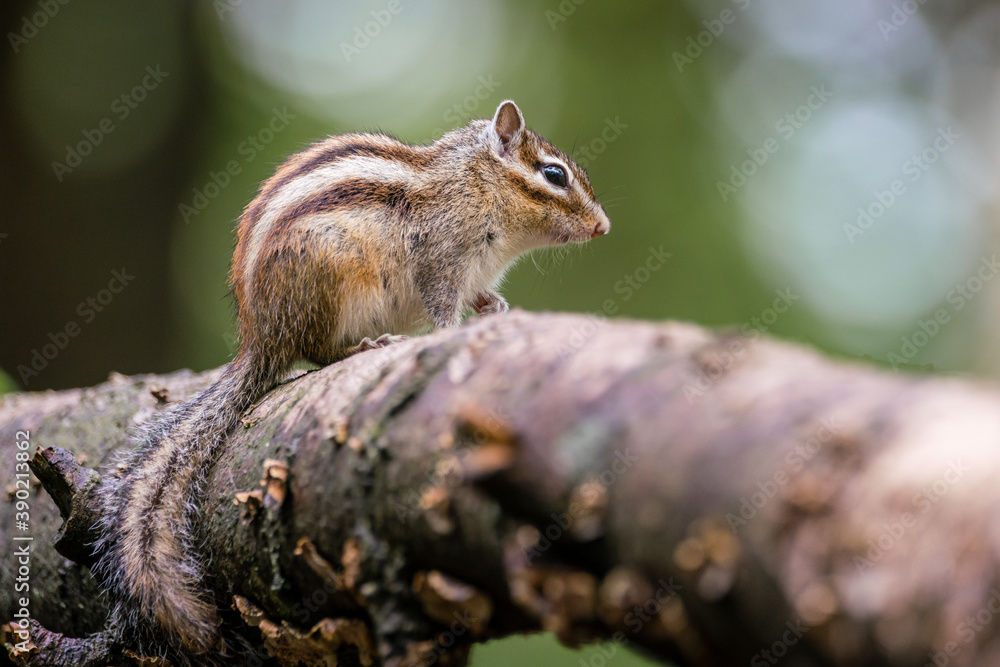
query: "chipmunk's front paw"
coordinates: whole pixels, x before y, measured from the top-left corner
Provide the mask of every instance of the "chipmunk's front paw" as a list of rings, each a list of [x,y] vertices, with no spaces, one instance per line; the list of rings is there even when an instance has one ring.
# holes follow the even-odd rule
[[[477,295],[476,299],[472,304],[473,309],[481,315],[486,315],[504,313],[509,311],[509,304],[499,295],[492,292],[485,292]]]
[[[407,340],[409,336],[401,335],[384,334],[373,340],[366,337],[359,342],[351,352],[358,352],[386,347],[391,344]]]

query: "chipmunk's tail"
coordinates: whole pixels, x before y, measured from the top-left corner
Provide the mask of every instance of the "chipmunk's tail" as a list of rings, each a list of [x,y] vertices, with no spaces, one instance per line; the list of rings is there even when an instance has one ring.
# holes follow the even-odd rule
[[[221,442],[246,409],[276,383],[281,369],[278,362],[250,350],[245,347],[214,384],[198,395],[166,411],[142,428],[136,448],[124,456],[105,478],[101,491],[104,511],[98,550],[100,557],[97,570],[114,601],[112,623],[120,628],[147,628],[134,638],[143,643],[149,638],[158,643],[164,640],[175,649],[188,654],[205,654],[220,646],[220,621],[214,601],[204,590],[198,548],[193,544],[192,517],[197,508],[205,475]]]

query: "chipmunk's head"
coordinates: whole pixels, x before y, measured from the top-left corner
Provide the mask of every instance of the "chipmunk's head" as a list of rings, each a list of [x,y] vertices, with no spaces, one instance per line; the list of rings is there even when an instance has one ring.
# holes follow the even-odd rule
[[[488,149],[501,166],[497,185],[506,196],[502,204],[508,215],[511,233],[522,236],[528,246],[556,245],[571,242],[584,242],[610,232],[610,221],[596,198],[586,173],[566,154],[526,127],[522,113],[513,101],[501,102],[494,117],[484,129]]]

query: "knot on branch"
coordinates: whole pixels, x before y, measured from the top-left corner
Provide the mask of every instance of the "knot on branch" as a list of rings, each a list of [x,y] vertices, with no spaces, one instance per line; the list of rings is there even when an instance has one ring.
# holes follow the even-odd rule
[[[90,567],[97,561],[92,546],[98,538],[96,527],[101,512],[97,492],[101,483],[101,476],[97,471],[80,465],[69,451],[56,447],[38,448],[29,466],[58,507],[63,523],[54,541],[54,546],[59,553],[79,564]]]
[[[28,619],[25,623],[13,622],[0,626],[0,635],[11,661],[20,667],[63,667],[70,665],[77,667],[122,667],[138,665],[165,665],[165,662],[151,662],[127,651],[114,638],[111,632],[106,631],[79,638],[69,637],[46,629],[34,619]]]

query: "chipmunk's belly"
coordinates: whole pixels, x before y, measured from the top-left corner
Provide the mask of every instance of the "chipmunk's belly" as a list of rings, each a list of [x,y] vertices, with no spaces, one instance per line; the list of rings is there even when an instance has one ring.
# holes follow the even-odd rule
[[[404,272],[393,279],[373,284],[360,285],[351,293],[345,293],[341,309],[341,338],[348,344],[359,341],[366,337],[372,338],[385,334],[410,334],[430,324],[430,317],[418,294],[406,280],[401,278]]]

